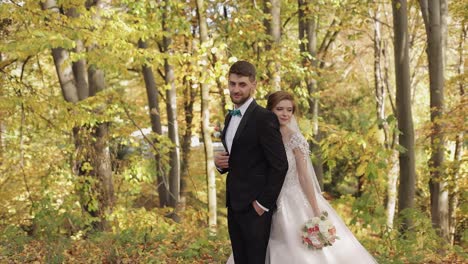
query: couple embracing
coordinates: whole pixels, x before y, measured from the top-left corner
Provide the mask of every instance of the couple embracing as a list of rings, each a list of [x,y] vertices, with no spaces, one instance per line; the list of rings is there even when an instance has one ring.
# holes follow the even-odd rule
[[[238,61],[231,66],[228,76],[230,97],[235,107],[226,118],[224,129],[221,136],[225,151],[216,155],[215,164],[220,173],[228,173],[226,184],[226,205],[228,209],[228,227],[233,253],[227,263],[245,264],[284,263],[377,263],[357,240],[322,195],[309,156],[309,145],[299,130],[294,115],[296,108],[293,96],[283,91],[275,92],[268,97],[267,109],[258,105],[252,97],[256,86],[256,69],[250,62]],[[302,244],[301,236],[303,223],[325,210],[335,226],[340,239],[330,247],[312,251]]]

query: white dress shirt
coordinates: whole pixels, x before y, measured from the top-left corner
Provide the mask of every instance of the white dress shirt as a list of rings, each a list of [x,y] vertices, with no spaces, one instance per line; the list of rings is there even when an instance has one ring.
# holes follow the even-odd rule
[[[232,116],[228,125],[228,127],[226,133],[225,139],[229,154],[231,151],[232,145],[236,132],[241,121],[246,111],[254,99],[251,96],[245,103],[238,108],[237,109],[241,111],[241,116]]]
[[[250,97],[246,102],[236,109],[240,110],[241,114],[241,116],[232,116],[230,120],[226,131],[225,140],[228,150],[229,154],[231,151],[233,142],[236,132],[241,121],[246,111],[252,102],[254,98]],[[270,210],[269,209],[263,206],[257,201],[256,200],[257,205],[259,205],[263,210],[268,212]]]

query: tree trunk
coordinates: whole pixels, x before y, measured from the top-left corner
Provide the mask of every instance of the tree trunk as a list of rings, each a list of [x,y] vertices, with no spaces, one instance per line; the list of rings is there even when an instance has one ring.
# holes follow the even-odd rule
[[[222,112],[221,114],[223,117],[227,115],[227,111],[226,107],[227,103],[225,93],[224,95],[225,88],[225,84],[222,83],[220,79],[221,78],[216,78],[216,82],[221,101],[221,108]],[[213,68],[215,67],[218,60],[216,54],[213,54],[213,62],[212,64]]]
[[[212,142],[210,130],[210,112],[209,105],[210,99],[209,95],[210,87],[206,82],[201,83],[202,113],[202,130],[206,159],[207,186],[208,200],[208,222],[210,230],[212,234],[216,232],[216,223],[217,219],[216,208],[217,208],[216,201],[216,186],[215,175],[214,158]],[[203,45],[208,42],[208,32],[205,11],[203,6],[204,2],[203,0],[196,0],[197,8],[197,12],[200,31],[200,44]],[[203,60],[208,61],[205,53]]]
[[[80,101],[85,99],[89,97],[90,96],[89,89],[90,86],[88,82],[88,77],[85,59],[81,59],[75,62],[72,62],[72,66],[73,74],[76,78],[76,82],[78,97]],[[76,45],[75,52],[78,53],[84,52],[84,48],[83,44],[81,40],[77,40]]]
[[[387,225],[389,228],[393,228],[393,221],[396,207],[397,191],[398,167],[398,152],[393,149],[394,144],[392,142],[393,140],[390,136],[389,125],[386,120],[385,105],[385,101],[387,96],[388,87],[388,76],[385,71],[387,63],[386,52],[386,46],[382,37],[380,13],[380,4],[377,5],[373,15],[374,27],[374,84],[377,113],[377,118],[379,121],[379,127],[382,131],[384,136],[383,138],[382,145],[387,149],[392,149],[392,154],[387,162],[390,166],[387,182],[387,200],[386,204],[387,218]],[[388,94],[389,98],[392,94]]]
[[[441,42],[442,56],[443,66],[442,66],[444,70],[445,71],[447,63],[447,58],[446,54],[448,39],[448,28],[447,23],[449,15],[448,12],[448,1],[446,0],[439,0],[440,2],[440,16],[441,36]]]
[[[4,144],[4,133],[6,132],[3,120],[4,113],[0,112],[0,167],[3,163]],[[0,78],[0,87],[3,87],[5,77],[3,74]],[[0,97],[4,98],[3,97],[3,89],[0,89]],[[2,54],[0,52],[0,63],[2,62],[3,58]]]
[[[168,21],[167,22],[168,13],[171,12],[170,4],[168,0],[166,0],[165,3],[163,17],[163,31],[168,34],[163,35],[163,50],[168,56],[164,59],[165,79],[165,83],[168,88],[166,91],[166,106],[168,122],[168,127],[169,137],[173,145],[173,147],[170,152],[169,191],[170,189],[169,205],[175,208],[179,202],[180,194],[180,147],[178,131],[177,110],[176,90],[174,78],[174,70],[167,57],[172,57],[172,51],[170,47],[172,40],[169,36],[169,30],[167,25]]]
[[[407,21],[407,4],[406,0],[392,0],[393,21],[394,29],[394,46],[396,89],[396,104],[397,110],[398,128],[401,133],[399,137],[399,143],[405,150],[400,152],[399,156],[400,170],[400,180],[398,196],[399,200],[398,207],[400,216],[405,209],[410,209],[414,207],[415,187],[415,182],[416,178],[415,167],[414,136],[413,123],[411,107],[411,97],[409,71],[409,59]],[[402,231],[405,231],[412,226],[412,220],[406,217],[403,220]]]
[[[146,91],[148,101],[149,111],[152,129],[152,132],[158,135],[162,135],[162,127],[160,118],[159,103],[159,98],[153,72],[152,71],[152,67],[148,65],[143,65],[142,68]],[[166,176],[163,170],[161,162],[161,158],[159,154],[155,154],[156,171],[157,181],[157,188],[159,199],[159,207],[166,207],[169,203],[169,186],[167,181]],[[140,40],[138,44],[139,48],[146,49],[147,45],[144,41]],[[155,144],[157,144],[159,140],[155,139]]]
[[[101,214],[100,219],[104,219],[101,222],[100,230],[109,230],[110,227],[105,220],[106,214],[111,213],[115,199],[114,196],[114,190],[112,172],[111,157],[108,144],[109,138],[109,123],[101,123],[96,125],[95,125],[92,137],[93,153],[95,156],[91,158],[94,162],[93,166],[96,176],[100,182],[99,187],[99,202],[102,208],[100,208],[99,213]],[[97,92],[106,89],[104,72],[93,65],[89,65],[88,71],[89,87],[93,87],[92,89],[88,88],[84,90],[93,90]],[[90,94],[90,96],[94,96],[96,94]]]
[[[191,151],[191,142],[193,127],[192,123],[194,114],[193,113],[193,108],[197,91],[196,89],[192,88],[193,82],[187,77],[189,76],[184,76],[183,80],[184,94],[184,102],[185,124],[185,130],[182,141],[182,151],[181,172],[180,195],[180,206],[181,210],[185,209],[186,202],[186,198],[188,194],[187,187],[187,180],[189,176],[190,163],[189,163]],[[185,45],[188,53],[193,55],[193,50],[190,49],[194,45],[189,45],[188,41],[185,41]],[[188,62],[188,69],[191,69],[191,64],[192,63]]]
[[[375,12],[373,16],[374,26],[374,85],[376,102],[377,118],[379,121],[379,128],[383,130],[386,140],[388,137],[388,125],[386,122],[385,106],[386,90],[384,78],[382,70],[382,57],[383,49],[381,33],[381,24],[379,15],[380,11],[379,5],[377,5]]]
[[[107,123],[102,123],[94,127],[93,139],[94,157],[91,158],[94,162],[93,169],[99,182],[98,189],[98,197],[97,197],[99,204],[98,216],[101,220],[97,225],[97,230],[110,230],[110,226],[106,219],[106,215],[111,213],[114,203],[114,189],[112,175],[111,160],[108,143],[109,132]]]
[[[167,100],[166,105],[168,121],[168,127],[169,137],[173,145],[173,146],[170,152],[169,189],[170,190],[169,205],[173,207],[176,207],[180,197],[180,145],[178,131],[177,111],[176,108],[177,104],[176,99],[176,90],[174,80],[174,73],[173,68],[166,59],[165,64],[165,74],[166,84],[172,88],[166,90],[166,96]]]
[[[271,20],[266,18],[264,21],[264,25],[267,31],[271,38],[271,40],[267,40],[267,44],[265,46],[266,51],[272,52],[276,54],[280,52],[281,30],[281,0],[264,0],[264,14],[271,16]],[[277,58],[272,54],[271,58],[267,60],[268,76],[269,80],[268,81],[273,91],[277,91],[281,90],[281,65]]]
[[[62,95],[66,101],[74,103],[79,101],[78,92],[74,75],[73,68],[66,63],[69,59],[69,52],[62,48],[58,47],[59,48],[52,48],[52,54],[57,74],[62,91]],[[41,6],[43,10],[51,10],[55,12],[60,12],[59,8],[57,5],[56,0],[46,0],[41,2]]]
[[[320,78],[320,70],[326,68],[325,59],[332,43],[335,41],[340,31],[339,27],[341,26],[342,22],[338,22],[335,18],[331,23],[324,37],[323,38],[319,48],[317,50],[317,18],[313,15],[306,24],[306,29],[308,44],[307,48],[312,57],[311,64],[316,74]],[[311,116],[313,124],[313,131],[316,143],[313,142],[310,144],[312,152],[315,152],[315,158],[313,161],[315,171],[321,187],[323,187],[323,161],[319,145],[323,136],[319,129],[318,116],[319,118],[319,98],[317,93],[320,89],[319,83],[312,78],[307,82],[309,94],[309,113]],[[311,0],[307,0],[308,5],[312,4]]]
[[[112,211],[114,195],[110,154],[108,150],[108,124],[99,124],[93,127],[88,126],[76,127],[73,130],[75,145],[76,150],[78,154],[74,161],[74,168],[77,175],[81,175],[81,185],[76,187],[82,191],[81,203],[82,209],[92,216],[98,217],[99,221],[93,223],[94,228],[98,230],[107,230],[109,227],[106,220],[106,215]],[[96,92],[105,89],[105,80],[103,72],[91,65],[86,70],[86,63],[85,59],[73,62],[71,66],[66,63],[69,59],[69,52],[61,47],[52,49],[52,54],[63,96],[66,101],[74,103],[95,95]],[[56,13],[61,11],[54,0],[46,0],[40,3],[43,10],[52,10]],[[75,9],[64,10],[71,19],[78,16]],[[75,52],[80,52],[84,50],[81,40],[76,40],[76,47]],[[86,191],[84,185],[89,185],[90,190]],[[92,167],[88,168],[83,166],[88,163]],[[92,87],[95,92],[91,92]],[[97,1],[92,4],[98,4]]]
[[[274,49],[279,55],[280,51],[281,31],[281,0],[271,0],[271,15],[272,19],[271,26],[271,30],[270,34],[272,37],[274,45]],[[272,76],[272,87],[275,92],[281,90],[281,65],[278,59],[271,62]]]
[[[0,167],[3,163],[3,159],[4,145],[4,138],[3,134],[5,133],[5,128],[3,122],[3,120],[0,120]],[[0,93],[1,95],[1,91]]]
[[[180,194],[181,206],[182,210],[185,206],[187,194],[187,180],[189,176],[190,163],[189,162],[191,150],[192,127],[193,115],[193,108],[196,94],[196,90],[192,88],[192,82],[184,78],[184,85],[185,89],[184,93],[184,102],[185,124],[186,124],[185,131],[182,142],[182,152],[181,173]]]
[[[397,150],[393,149],[389,162],[390,166],[390,169],[388,173],[387,188],[387,201],[386,205],[387,219],[387,225],[389,228],[393,228],[395,214],[397,202],[397,187],[398,179],[399,165],[398,161],[399,153]]]
[[[111,230],[106,220],[106,215],[111,213],[113,208],[115,198],[114,195],[114,191],[112,171],[111,156],[108,143],[109,139],[109,123],[101,123],[96,125],[95,124],[93,136],[93,148],[95,157],[93,157],[94,163],[93,169],[99,182],[99,190],[98,188],[100,206],[98,211],[101,215],[100,227],[99,230]],[[78,87],[78,95],[84,97],[88,94],[89,96],[93,96],[97,93],[106,89],[104,72],[96,67],[95,65],[88,65],[88,80],[89,86]],[[95,1],[87,7],[95,6],[96,9],[92,16],[95,21],[99,20],[99,11],[102,7],[101,5],[103,1]],[[88,50],[96,48],[93,42],[88,49]],[[82,80],[86,82],[86,77],[82,76]],[[83,61],[81,67],[87,64]],[[82,45],[81,40],[78,44]]]
[[[64,99],[68,102],[77,103],[79,100],[78,92],[75,83],[72,67],[65,67],[66,63],[69,59],[69,53],[65,49],[61,48],[52,48],[52,54],[59,81]]]
[[[310,3],[310,0],[298,0],[299,37],[300,41],[299,47],[302,54],[306,52],[311,56],[309,57],[304,56],[302,62],[304,67],[309,68],[309,73],[306,78],[306,84],[309,95],[308,99],[309,107],[308,115],[312,119],[313,127],[313,133],[315,142],[311,140],[309,143],[311,151],[314,155],[313,164],[316,175],[321,188],[323,191],[323,161],[320,148],[320,144],[322,135],[319,131],[318,117],[319,107],[319,99],[317,94],[318,88],[318,84],[315,78],[311,76],[314,71],[316,72],[318,64],[317,61],[317,49],[316,18],[307,7]]]
[[[457,211],[459,200],[459,192],[458,183],[460,176],[460,172],[464,148],[463,141],[464,143],[464,132],[460,132],[456,137],[454,156],[454,163],[455,161],[453,180],[453,188],[450,194],[449,199],[449,211],[450,241],[451,245],[455,244],[456,229],[457,223]],[[459,44],[458,48],[459,56],[457,71],[458,75],[463,77],[464,73],[464,52],[465,42],[467,34],[467,29],[464,23],[462,23],[461,28]],[[461,98],[465,97],[464,88],[465,84],[463,80],[460,80],[458,85],[459,87],[459,93]]]
[[[445,137],[441,121],[444,109],[444,69],[443,40],[441,24],[443,20],[441,16],[441,0],[435,0],[429,1],[425,0],[420,0],[422,14],[427,16],[424,20],[426,28],[428,46],[427,51],[429,66],[430,94],[430,105],[432,129],[431,138],[431,155],[429,163],[431,178],[429,183],[431,196],[431,213],[433,226],[437,229],[441,237],[449,240],[449,214],[448,193],[446,189],[446,180],[444,174]],[[427,7],[427,11],[423,10]]]
[[[271,22],[268,18],[267,16],[271,15],[271,2],[268,0],[264,0],[263,3],[263,8],[264,18],[263,23],[265,30],[265,32],[269,34],[272,30],[271,28],[272,28]],[[271,41],[267,40],[265,43],[265,50],[268,51],[272,49]]]

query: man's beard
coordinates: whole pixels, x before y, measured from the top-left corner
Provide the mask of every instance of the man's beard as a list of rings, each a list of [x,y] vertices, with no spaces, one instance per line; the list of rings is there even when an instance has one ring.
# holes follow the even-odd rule
[[[231,96],[230,95],[231,99],[231,100],[234,104],[239,105],[239,106],[244,104],[250,97],[250,95],[249,95],[245,97],[242,97],[236,100]]]

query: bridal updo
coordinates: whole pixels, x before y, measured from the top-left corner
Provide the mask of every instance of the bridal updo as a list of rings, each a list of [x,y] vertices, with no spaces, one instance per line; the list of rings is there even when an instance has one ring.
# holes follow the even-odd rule
[[[269,95],[267,99],[267,103],[266,108],[271,111],[272,111],[275,106],[280,102],[284,100],[287,100],[292,102],[293,108],[293,113],[295,113],[296,109],[296,104],[293,96],[289,93],[285,91],[278,91]]]

